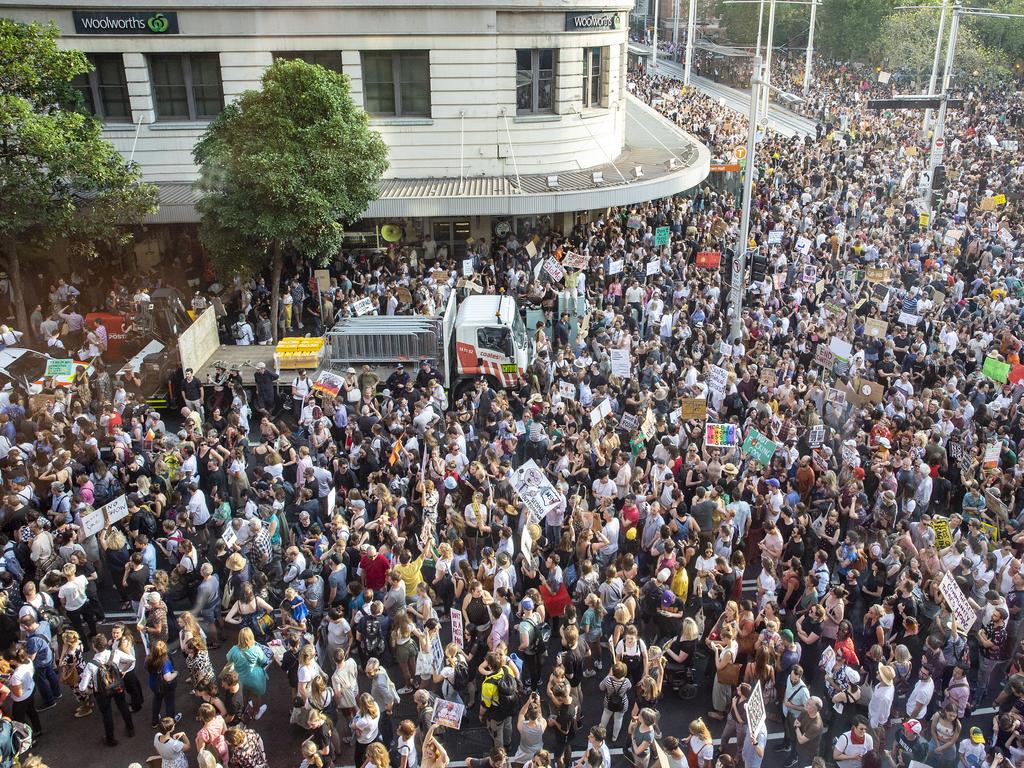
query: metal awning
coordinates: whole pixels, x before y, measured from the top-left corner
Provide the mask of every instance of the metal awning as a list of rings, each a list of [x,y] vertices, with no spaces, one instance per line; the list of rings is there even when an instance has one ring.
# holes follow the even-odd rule
[[[698,185],[709,173],[710,153],[707,147],[629,94],[626,100],[625,150],[611,163],[571,172],[558,172],[558,189],[548,188],[548,174],[490,177],[391,178],[381,181],[379,196],[362,215],[367,218],[429,217],[480,215],[527,215],[588,210],[631,204],[677,194]],[[146,221],[152,223],[199,222],[195,207],[198,192],[187,182],[159,182],[161,209]],[[632,170],[639,166],[644,170],[640,177],[635,177]],[[594,181],[595,172],[600,172],[600,181]]]

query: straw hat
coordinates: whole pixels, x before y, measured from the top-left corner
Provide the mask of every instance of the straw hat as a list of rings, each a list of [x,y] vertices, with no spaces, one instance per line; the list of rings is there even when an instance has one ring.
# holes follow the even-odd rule
[[[730,476],[735,476],[739,474],[739,470],[734,463],[729,462],[725,464],[722,470],[723,473]]]
[[[882,664],[878,668],[878,677],[881,682],[888,685],[893,683],[895,676],[895,671],[893,667]]]
[[[229,557],[226,562],[226,566],[229,570],[237,572],[242,571],[245,567],[245,559],[240,553],[236,552]]]

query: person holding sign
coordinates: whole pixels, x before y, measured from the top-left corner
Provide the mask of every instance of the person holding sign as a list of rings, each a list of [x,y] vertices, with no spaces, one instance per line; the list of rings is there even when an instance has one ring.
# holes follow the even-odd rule
[[[989,698],[989,689],[1000,685],[1001,669],[1009,659],[1012,640],[1008,635],[1006,624],[1006,611],[1002,608],[996,608],[992,612],[989,622],[978,631],[977,639],[979,646],[979,668],[974,690],[974,706],[979,706]]]

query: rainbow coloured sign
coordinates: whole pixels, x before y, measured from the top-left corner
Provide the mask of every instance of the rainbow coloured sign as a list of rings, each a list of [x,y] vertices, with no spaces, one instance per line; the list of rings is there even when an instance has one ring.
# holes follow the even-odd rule
[[[732,447],[740,444],[740,430],[738,426],[733,424],[711,423],[707,423],[705,429],[705,445],[709,447]]]

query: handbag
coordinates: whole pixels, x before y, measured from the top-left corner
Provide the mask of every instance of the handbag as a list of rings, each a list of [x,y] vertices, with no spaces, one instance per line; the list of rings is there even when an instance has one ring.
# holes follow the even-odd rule
[[[744,665],[733,662],[717,670],[717,680],[723,685],[734,687],[738,685],[741,679]]]

